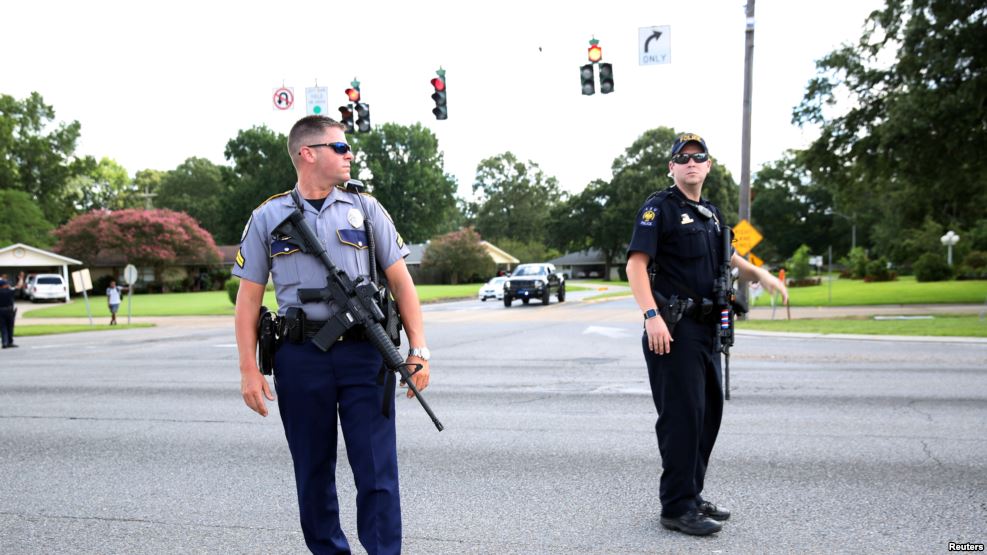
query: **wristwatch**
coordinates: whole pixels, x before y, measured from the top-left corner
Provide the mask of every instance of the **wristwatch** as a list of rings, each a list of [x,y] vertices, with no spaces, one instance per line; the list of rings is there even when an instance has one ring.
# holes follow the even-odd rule
[[[657,310],[652,308],[653,309],[649,309],[643,313],[644,319],[644,320],[648,320],[657,316],[658,316],[658,314]]]
[[[413,347],[409,349],[408,356],[414,356],[422,359],[427,362],[430,358],[430,350],[426,347]]]

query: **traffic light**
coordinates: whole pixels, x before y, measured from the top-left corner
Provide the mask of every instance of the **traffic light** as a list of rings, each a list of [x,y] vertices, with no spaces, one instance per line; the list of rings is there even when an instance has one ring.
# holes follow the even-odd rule
[[[614,88],[612,65],[609,63],[599,63],[600,83],[600,90],[601,94],[607,94],[613,92]]]
[[[595,85],[593,64],[587,64],[580,67],[582,92],[583,95],[591,95],[595,94]]]
[[[338,109],[341,114],[341,122],[346,126],[345,131],[346,134],[354,134],[353,104],[348,104],[340,107]]]
[[[361,96],[359,88],[347,88],[345,91],[349,101],[353,103],[357,103],[360,102]]]
[[[369,106],[367,103],[359,102],[355,104],[355,110],[357,115],[356,126],[358,133],[370,133],[371,127]]]
[[[432,111],[437,120],[446,120],[448,116],[446,84],[443,70],[438,71],[439,76],[430,80],[435,92],[430,96],[436,104]]]

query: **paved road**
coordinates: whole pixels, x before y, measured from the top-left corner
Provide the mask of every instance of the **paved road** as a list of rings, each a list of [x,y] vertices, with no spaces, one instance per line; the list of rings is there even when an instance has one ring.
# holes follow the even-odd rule
[[[439,434],[415,402],[400,399],[398,419],[407,553],[541,554],[707,552],[746,553],[941,553],[950,541],[984,542],[987,531],[987,344],[975,341],[944,344],[930,339],[906,342],[740,335],[733,357],[733,393],[709,473],[707,495],[736,513],[723,532],[711,538],[690,538],[660,529],[656,489],[660,465],[653,433],[654,416],[639,346],[640,320],[631,300],[512,307],[476,302],[425,308],[435,372],[427,396],[447,429]],[[302,553],[290,464],[277,413],[264,420],[247,411],[239,397],[231,321],[219,318],[187,320],[183,326],[21,338],[22,348],[0,354],[0,541],[7,553]],[[340,486],[345,528],[355,542],[353,488],[341,445]]]

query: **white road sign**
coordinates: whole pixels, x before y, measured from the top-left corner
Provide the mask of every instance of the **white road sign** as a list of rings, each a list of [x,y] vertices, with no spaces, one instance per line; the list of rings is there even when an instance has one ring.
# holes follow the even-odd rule
[[[72,272],[71,275],[73,281],[73,285],[76,292],[79,293],[92,289],[91,273],[87,267],[81,270]]]
[[[658,26],[639,28],[639,65],[654,65],[671,63],[671,55],[670,26]]]
[[[133,285],[137,280],[138,276],[138,272],[136,267],[132,264],[128,264],[125,268],[124,273],[124,279],[127,285]]]
[[[306,91],[306,115],[328,115],[328,87],[309,87],[305,89]]]

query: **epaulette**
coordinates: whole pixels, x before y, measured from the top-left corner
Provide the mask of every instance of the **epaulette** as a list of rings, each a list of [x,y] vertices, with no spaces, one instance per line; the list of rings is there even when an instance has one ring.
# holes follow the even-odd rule
[[[348,193],[355,194],[347,188],[345,184],[338,184],[335,188]],[[373,196],[370,192],[362,191],[357,194],[371,198],[373,198]]]
[[[256,210],[263,206],[272,200],[276,198],[282,197],[290,194],[292,190],[289,190],[284,192],[273,195],[268,198],[256,207],[254,210]]]
[[[654,192],[646,199],[645,204],[653,203],[654,204],[659,204],[665,200],[672,195],[672,186],[663,190]]]

